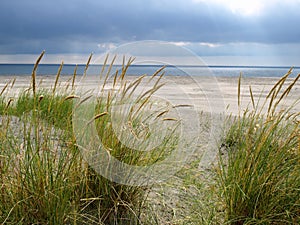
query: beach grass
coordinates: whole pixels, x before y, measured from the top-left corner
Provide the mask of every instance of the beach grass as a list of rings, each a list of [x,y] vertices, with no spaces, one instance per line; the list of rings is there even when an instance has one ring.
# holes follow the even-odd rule
[[[94,104],[89,105],[90,96],[76,92],[78,76],[75,68],[73,77],[60,84],[63,62],[59,68],[51,88],[40,87],[36,72],[44,51],[34,66],[29,87],[13,97],[7,94],[14,87],[15,79],[8,82],[0,92],[0,224],[7,224],[196,224],[300,224],[300,133],[299,112],[294,110],[300,99],[285,108],[281,108],[281,103],[288,98],[291,91],[298,81],[299,75],[293,81],[287,80],[291,70],[275,84],[265,99],[256,100],[250,88],[251,105],[247,108],[242,110],[241,89],[242,77],[238,83],[237,103],[240,108],[239,116],[229,116],[224,123],[224,137],[219,145],[219,161],[206,170],[199,168],[202,154],[195,154],[193,159],[179,171],[163,183],[138,186],[119,183],[110,180],[99,174],[95,167],[89,164],[77,143],[74,128],[74,110],[81,106],[94,108],[88,124],[95,124],[97,135],[105,148],[115,158],[132,166],[149,166],[166,159],[178,145],[178,120],[167,116],[172,107],[153,100],[152,96],[162,87],[163,67],[151,76],[142,76],[128,82],[126,73],[134,59],[124,60],[120,71],[111,71],[116,58],[106,58],[99,76],[100,91]],[[135,147],[146,148],[152,143],[146,140],[151,135],[161,143],[150,151],[136,151]],[[203,125],[209,134],[211,115],[199,112]],[[122,133],[114,127],[114,123],[123,124],[123,113],[128,113],[126,128]],[[155,126],[154,133],[150,133],[146,123],[154,122]],[[143,82],[154,84],[148,89],[137,91],[143,86]],[[88,59],[83,77],[86,77],[92,54]],[[166,134],[164,123],[171,127]],[[205,144],[198,147],[208,150]],[[141,142],[143,138],[147,141]]]
[[[240,114],[236,116],[228,115],[224,122],[224,136],[219,146],[218,162],[212,165],[210,169],[203,171],[198,166],[202,156],[195,156],[194,160],[178,173],[164,185],[159,187],[155,191],[155,202],[153,210],[163,212],[158,214],[151,224],[221,224],[300,224],[300,206],[299,202],[300,196],[300,151],[300,132],[299,113],[296,106],[299,104],[300,98],[295,99],[294,104],[287,106],[283,104],[298,81],[300,74],[293,80],[287,79],[290,71],[274,84],[266,98],[254,96],[250,86],[249,89],[251,101],[248,108],[241,108],[242,103],[241,94],[242,77],[239,78],[237,90],[237,103],[240,108]]]
[[[253,97],[252,98],[252,109],[241,110],[239,116],[231,120],[231,125],[226,134],[220,155],[220,161],[218,173],[218,182],[221,198],[223,202],[226,214],[225,222],[229,224],[299,224],[300,220],[300,139],[299,112],[293,110],[298,103],[300,99],[297,99],[294,104],[284,108],[280,108],[280,103],[284,101],[299,78],[300,74],[292,81],[283,88],[290,71],[278,81],[270,91],[265,99],[258,99],[265,102],[262,107],[257,107]],[[252,95],[250,88],[250,95]]]
[[[72,118],[74,107],[85,101],[74,94],[76,71],[69,84],[64,87],[60,87],[59,81],[62,64],[59,69],[53,86],[49,89],[39,88],[36,76],[36,70],[44,52],[43,52],[34,66],[30,88],[26,89],[13,99],[5,97],[5,90],[11,83],[3,88],[0,107],[1,113],[1,121],[0,144],[1,148],[0,163],[1,196],[0,201],[0,224],[141,224],[141,214],[149,187],[121,184],[111,181],[97,173],[84,159],[77,145],[73,129]],[[175,147],[177,140],[173,131],[168,134],[162,144],[151,153],[142,153],[130,148],[134,144],[132,139],[124,139],[128,143],[123,143],[115,136],[111,121],[107,115],[113,113],[112,108],[116,100],[115,89],[98,97],[95,112],[93,119],[96,123],[97,131],[102,138],[102,142],[112,150],[111,154],[119,160],[132,165],[145,165],[152,164],[164,158]],[[131,83],[125,80],[125,72],[132,61],[130,59],[127,65],[123,65],[121,73],[114,73],[113,79],[124,101],[134,101],[138,106],[130,120],[134,134],[139,135],[141,118],[145,124],[144,108],[151,104],[150,97],[159,87],[158,81],[150,90],[132,98],[134,90],[139,84],[139,80]],[[106,87],[113,61],[104,75],[103,91]],[[155,117],[158,121],[166,108],[162,108],[154,115],[145,115],[148,117]],[[162,75],[158,72],[151,77],[153,79]],[[72,101],[80,99],[76,103]],[[90,57],[86,67],[90,61]]]

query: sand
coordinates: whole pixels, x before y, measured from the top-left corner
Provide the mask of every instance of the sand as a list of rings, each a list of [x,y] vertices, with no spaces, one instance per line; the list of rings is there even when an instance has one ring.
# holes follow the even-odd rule
[[[186,163],[201,158],[199,165],[199,169],[207,173],[200,173],[200,178],[204,180],[204,184],[211,182],[211,170],[209,170],[211,163],[216,162],[216,157],[220,146],[210,146],[219,144],[216,138],[221,137],[222,129],[214,129],[209,121],[217,122],[225,118],[217,115],[223,114],[227,115],[231,114],[236,115],[239,113],[237,96],[238,90],[238,77],[220,77],[216,78],[204,77],[184,77],[174,76],[166,78],[161,82],[167,82],[156,96],[176,106],[178,106],[189,120],[189,129],[185,136],[190,136],[191,139],[198,138],[194,144],[190,147],[191,152],[187,152],[189,157],[181,159]],[[172,185],[158,186],[154,187],[148,196],[148,199],[164,221],[172,218],[174,211],[181,202],[182,194],[176,187],[182,187],[182,181],[174,176],[170,182],[175,183]],[[241,111],[252,108],[249,90],[250,84],[252,89],[255,103],[261,99],[261,103],[279,78],[243,78],[241,88]],[[21,92],[30,87],[30,76],[19,76],[11,90],[11,83],[3,94],[3,96],[15,98]],[[95,77],[90,77],[84,82],[75,81],[77,89],[83,88],[85,90],[97,88],[99,80]],[[300,98],[300,81],[295,86],[289,97],[281,107],[287,107],[292,105],[296,100]],[[37,78],[39,86],[43,88],[49,88],[54,85],[55,80],[55,76],[44,76]],[[0,76],[0,91],[10,81],[16,77],[10,76]],[[62,89],[69,84],[70,77],[62,76],[60,80]],[[17,129],[20,123],[18,118],[14,118],[13,125]],[[59,148],[59,138],[54,136],[54,145]],[[201,126],[197,127],[195,116],[199,118]],[[141,90],[149,88],[149,85],[143,83]],[[293,110],[300,113],[300,103]],[[132,82],[136,77],[131,76],[127,78]],[[180,166],[174,170],[174,174],[181,167]],[[112,88],[109,84],[107,89]],[[288,80],[287,84],[293,81]],[[164,192],[164,196],[159,194]],[[223,125],[222,121],[218,124]]]
[[[237,115],[239,113],[237,95],[238,91],[238,77],[218,77],[216,78],[195,76],[191,77],[187,76],[166,76],[161,82],[167,83],[157,92],[156,96],[174,105],[188,105],[199,111],[211,113],[221,113]],[[279,78],[260,78],[243,78],[241,88],[241,110],[252,109],[249,87],[251,85],[252,91],[254,96],[255,104],[260,100],[261,104],[268,93]],[[16,78],[16,80],[13,88],[8,88],[4,94],[10,97],[14,97],[18,95],[16,94],[31,86],[30,76],[0,76],[0,91],[6,84],[6,83]],[[77,88],[93,89],[99,86],[98,76],[89,76],[83,83],[78,76],[76,83]],[[288,99],[284,102],[283,107],[289,106],[300,98],[300,81],[294,87]],[[46,88],[54,86],[55,76],[37,76],[37,82],[40,87]],[[71,77],[69,76],[61,76],[60,81],[62,87],[64,88]],[[148,84],[143,84],[140,91],[145,90],[150,87]],[[137,78],[133,76],[128,76],[127,80],[132,81]],[[299,103],[295,108],[294,111],[300,111]],[[292,82],[292,79],[288,79],[287,83]]]
[[[201,157],[199,168],[206,171],[210,167],[211,163],[215,162],[220,144],[224,135],[224,127],[229,125],[226,115],[237,115],[247,109],[252,110],[253,108],[249,92],[249,86],[251,86],[254,97],[255,104],[260,101],[261,106],[265,98],[279,78],[243,78],[241,86],[241,109],[238,108],[238,77],[220,77],[216,78],[206,77],[195,77],[167,76],[162,80],[165,84],[157,93],[155,97],[162,101],[172,104],[177,117],[180,121],[180,143],[188,143],[189,148],[179,148],[184,150],[180,151],[180,156],[182,156],[182,162],[187,162]],[[3,94],[7,98],[15,98],[26,89],[30,88],[31,78],[26,76],[18,76],[12,89],[10,83]],[[298,104],[293,108],[293,112],[300,113],[300,107],[299,101],[300,97],[300,83],[295,85],[289,97],[280,107],[290,107],[298,98]],[[85,91],[99,87],[99,78],[90,76],[84,82],[77,79],[75,92],[81,88]],[[55,76],[45,76],[41,77],[37,77],[37,83],[40,88],[52,88],[55,82]],[[70,85],[70,76],[62,76],[60,79],[60,88],[65,91],[66,85]],[[2,76],[0,79],[0,91],[10,81],[16,77],[8,76]],[[143,82],[136,90],[138,92],[148,90],[151,85]],[[128,81],[134,81],[138,77],[129,76]],[[113,88],[110,80],[105,89]],[[294,80],[290,79],[287,85]],[[158,136],[163,134],[159,133]]]

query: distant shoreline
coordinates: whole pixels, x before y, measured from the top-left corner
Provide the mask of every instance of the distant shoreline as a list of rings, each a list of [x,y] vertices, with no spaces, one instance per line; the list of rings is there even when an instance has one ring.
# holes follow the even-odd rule
[[[205,67],[214,68],[260,68],[279,69],[288,69],[292,68],[296,69],[300,69],[300,66],[278,66],[264,65],[266,66],[260,65],[187,65],[189,64],[183,65],[179,65],[181,64],[175,65],[153,64],[132,64],[131,67],[164,67],[162,66],[174,68],[175,67],[192,67],[207,68]],[[0,66],[6,66],[4,65],[11,66],[16,66],[21,65],[30,66],[34,66],[34,64],[32,63],[0,63]],[[55,66],[59,67],[60,65],[61,64],[53,63],[40,63],[39,66]],[[64,64],[64,66],[84,66],[87,65],[83,63],[81,64],[75,64],[69,63],[71,64]],[[103,64],[91,64],[91,66],[103,66]],[[113,66],[123,66],[120,64],[116,64]]]
[[[181,65],[179,66],[167,65],[164,70],[167,75],[190,76],[202,76],[231,77],[238,77],[242,73],[246,77],[280,77],[287,73],[291,67],[283,66],[223,66],[215,65],[206,66],[202,65],[198,66],[192,65],[193,66]],[[34,64],[0,64],[0,76],[5,76],[16,75],[20,76],[27,75],[31,75]],[[154,73],[164,65],[138,65],[132,64],[127,72],[127,75],[141,75],[146,74],[150,75]],[[60,64],[40,64],[37,71],[37,75],[56,75]],[[65,64],[62,69],[61,75],[73,75],[76,65],[72,64]],[[103,65],[99,64],[91,64],[87,70],[87,74],[99,74],[101,70]],[[76,74],[81,75],[84,73],[86,65],[81,64],[77,65],[77,69]],[[300,67],[293,67],[293,73],[290,77],[296,77],[296,75],[300,73]],[[117,70],[121,70],[123,66],[119,65],[114,65],[112,68],[111,75]]]

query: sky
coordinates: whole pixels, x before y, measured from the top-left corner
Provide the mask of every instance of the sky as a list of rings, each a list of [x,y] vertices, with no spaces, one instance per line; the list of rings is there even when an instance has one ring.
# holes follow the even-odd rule
[[[154,40],[170,42],[177,46],[181,46],[190,50],[202,58],[209,64],[220,65],[224,64],[235,65],[257,65],[300,66],[300,0],[160,0],[66,0],[0,0],[0,63],[33,63],[35,58],[42,50],[46,50],[46,56],[45,63],[59,63],[62,58],[68,63],[84,63],[90,53],[101,54],[124,44],[137,41]],[[156,55],[160,55],[159,48]]]

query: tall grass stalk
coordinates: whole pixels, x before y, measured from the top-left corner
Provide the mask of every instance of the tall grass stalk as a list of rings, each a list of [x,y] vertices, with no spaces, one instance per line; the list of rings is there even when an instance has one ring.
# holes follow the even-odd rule
[[[32,91],[24,90],[14,100],[5,98],[4,92],[8,90],[9,83],[2,89],[0,105],[1,112],[0,147],[0,224],[141,224],[141,214],[146,196],[147,187],[138,187],[119,184],[113,182],[96,173],[94,169],[85,162],[77,146],[72,124],[73,106],[73,99],[83,104],[85,100],[74,94],[76,78],[76,67],[71,80],[72,90],[62,88],[58,84],[63,64],[59,68],[52,89],[40,89],[37,83],[36,69],[44,54],[43,51],[33,68],[31,80]],[[163,107],[159,108],[154,114],[149,114],[147,110],[152,107],[153,103],[150,97],[160,86],[157,81],[150,89],[140,93],[135,97],[134,93],[145,77],[139,78],[131,83],[126,80],[126,71],[134,59],[129,59],[127,64],[123,64],[121,73],[116,72],[113,78],[114,90],[106,93],[106,86],[110,85],[109,80],[115,56],[105,73],[108,57],[100,74],[105,74],[100,87],[102,93],[97,100],[97,106],[91,122],[96,122],[97,131],[103,142],[110,146],[112,156],[126,163],[134,165],[147,165],[163,159],[176,145],[177,140],[174,133],[170,132],[159,146],[150,153],[141,153],[130,148],[134,144],[131,138],[124,139],[127,143],[120,142],[112,126],[113,122],[107,114],[112,114],[112,108],[116,100],[121,99],[125,102],[135,101],[132,107],[134,113],[129,122],[133,131],[137,135],[144,131],[141,124],[153,117],[162,122],[163,116],[155,117],[167,109]],[[88,76],[87,71],[92,55],[89,58],[83,75]]]
[[[221,198],[223,202],[226,214],[226,220],[228,224],[300,224],[300,154],[299,150],[300,142],[300,133],[299,114],[292,111],[299,103],[300,98],[292,105],[285,108],[279,108],[281,102],[288,97],[289,92],[296,84],[300,76],[299,74],[285,89],[283,89],[291,70],[277,82],[266,97],[264,107],[267,106],[267,113],[263,115],[263,109],[246,110],[233,123],[226,135],[223,145],[228,153],[223,156],[220,153],[219,177],[218,182],[221,192]],[[252,96],[252,102],[254,106],[254,101]]]

